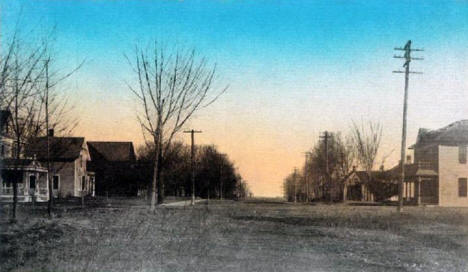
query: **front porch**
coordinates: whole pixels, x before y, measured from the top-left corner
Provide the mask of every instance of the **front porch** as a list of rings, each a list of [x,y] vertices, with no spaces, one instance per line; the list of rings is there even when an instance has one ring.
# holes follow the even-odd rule
[[[425,162],[417,162],[419,163],[405,165],[405,180],[403,184],[403,200],[405,203],[417,205],[439,205],[438,192],[438,176],[432,164]],[[397,167],[394,171],[393,179],[398,182],[401,176],[401,167]],[[398,196],[394,196],[391,200],[398,200]]]
[[[0,202],[12,202],[14,195],[14,184],[16,181],[17,187],[17,198],[18,202],[44,202],[49,200],[49,189],[47,179],[47,169],[44,168],[36,161],[28,159],[23,159],[17,160],[9,159],[3,161],[3,165],[1,170],[0,181],[1,185],[0,192]]]

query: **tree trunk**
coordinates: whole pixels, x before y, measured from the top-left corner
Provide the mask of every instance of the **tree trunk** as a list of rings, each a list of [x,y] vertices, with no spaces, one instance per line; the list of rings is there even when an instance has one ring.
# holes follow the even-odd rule
[[[23,176],[22,175],[22,170],[20,175],[17,173],[20,171],[16,172],[14,176],[13,187],[13,202],[12,211],[11,222],[16,222],[16,214],[18,199],[18,179],[22,180]],[[20,138],[16,136],[16,153],[15,155],[16,163],[20,164],[19,163],[21,149],[20,151]],[[18,170],[19,166],[19,165],[14,169]]]
[[[152,186],[150,187],[152,188],[151,193],[151,201],[150,210],[154,212],[156,204],[158,201],[158,196],[160,195],[158,189],[160,181],[160,162],[161,144],[162,146],[161,139],[159,133],[156,134],[154,138],[155,148],[155,158],[153,172]],[[158,132],[160,131],[159,129]]]
[[[49,198],[47,210],[49,218],[50,217],[52,217],[52,213],[53,199],[53,184],[52,180],[53,176],[52,174],[52,179],[49,171],[47,175],[48,183],[48,189]],[[48,168],[50,168],[49,166]]]
[[[157,189],[158,179],[158,175],[159,169],[158,171],[159,166],[158,159],[159,156],[156,156],[154,164],[153,172],[153,176],[151,190],[151,199],[150,210],[152,211],[156,210],[155,209],[157,198]]]
[[[158,196],[157,203],[160,204],[164,203],[165,193],[165,186],[164,181],[161,176],[162,169],[161,164],[162,160],[161,151],[159,151],[158,165],[157,169],[158,191],[157,190]]]

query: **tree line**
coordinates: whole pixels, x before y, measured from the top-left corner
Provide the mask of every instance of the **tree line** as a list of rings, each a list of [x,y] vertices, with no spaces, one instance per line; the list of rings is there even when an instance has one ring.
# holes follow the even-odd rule
[[[382,127],[380,123],[376,122],[363,122],[359,123],[353,122],[349,134],[344,136],[339,132],[334,133],[326,132],[316,144],[309,151],[305,152],[305,161],[301,168],[296,168],[283,180],[283,193],[286,200],[296,202],[306,202],[314,200],[318,200],[337,201],[342,199],[345,177],[354,169],[358,168],[367,173],[368,181],[372,180],[373,170],[379,149],[382,135]],[[384,163],[385,155],[382,163]]]
[[[197,148],[195,154],[195,196],[208,199],[242,199],[251,195],[247,183],[238,172],[234,164],[227,155],[219,152],[216,146],[212,145],[202,145]],[[161,171],[158,179],[164,184],[164,188],[160,190],[161,197],[170,196],[175,196],[184,197],[192,195],[191,170],[191,151],[190,146],[179,142],[174,142],[169,146],[163,159],[160,160],[161,166],[166,171]],[[154,166],[156,154],[153,143],[149,143],[137,149],[138,159],[139,187],[146,189],[145,193],[151,197],[151,188],[154,172]]]

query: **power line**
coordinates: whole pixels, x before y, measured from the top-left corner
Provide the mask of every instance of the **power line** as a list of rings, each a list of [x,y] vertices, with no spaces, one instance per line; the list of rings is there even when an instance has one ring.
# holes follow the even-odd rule
[[[401,153],[401,157],[400,161],[401,165],[401,178],[399,183],[398,206],[397,208],[398,212],[402,212],[403,202],[403,185],[405,178],[405,169],[404,165],[406,153],[406,138],[407,116],[407,106],[408,94],[409,78],[409,74],[422,74],[422,72],[418,72],[410,71],[410,64],[412,60],[423,60],[423,58],[416,58],[411,56],[411,52],[424,51],[424,49],[415,49],[411,48],[411,40],[409,40],[403,48],[397,47],[393,49],[399,51],[404,51],[404,56],[394,56],[394,58],[401,58],[405,60],[403,67],[405,67],[405,71],[393,71],[393,73],[404,73],[405,75],[404,99],[403,106],[403,117],[402,134]]]

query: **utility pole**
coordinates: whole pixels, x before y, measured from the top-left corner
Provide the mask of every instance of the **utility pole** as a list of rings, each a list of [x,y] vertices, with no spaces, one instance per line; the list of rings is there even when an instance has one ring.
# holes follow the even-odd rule
[[[294,203],[297,203],[297,168],[294,168],[293,180],[294,184]]]
[[[49,58],[45,60],[45,95],[44,100],[45,98],[45,110],[46,126],[47,148],[47,176],[48,192],[49,198],[47,211],[50,218],[52,216],[53,194],[53,186],[50,174],[51,170],[50,163],[50,143],[49,120],[49,66],[50,58]]]
[[[326,183],[327,189],[330,182],[329,165],[329,156],[328,152],[329,140],[332,136],[332,133],[325,131],[323,136],[320,136],[318,137],[324,140],[325,147],[326,165]],[[323,193],[325,196],[325,188],[323,188]]]
[[[311,152],[304,152],[305,156],[304,176],[304,179],[306,187],[306,202],[308,203],[310,201],[309,196],[310,193],[309,188],[308,171],[308,165],[309,157],[311,154]]]
[[[401,165],[401,178],[399,184],[398,204],[397,211],[400,212],[402,211],[403,203],[403,186],[405,179],[405,170],[406,144],[406,137],[407,115],[408,86],[409,84],[409,74],[423,74],[420,72],[416,72],[410,71],[410,64],[411,60],[423,60],[423,58],[415,58],[411,57],[411,51],[425,51],[422,49],[411,49],[411,40],[409,40],[403,48],[394,48],[394,50],[404,51],[404,56],[400,56],[394,55],[394,58],[401,58],[405,60],[403,67],[405,67],[405,71],[393,71],[393,73],[404,73],[405,75],[404,97],[403,108],[403,119],[402,130],[401,153],[401,157],[400,161]]]
[[[195,161],[194,163],[195,157],[195,153],[194,134],[197,133],[202,133],[202,131],[196,131],[193,129],[192,129],[188,131],[184,131],[184,133],[190,133],[191,135],[191,172],[192,190],[192,194],[191,205],[194,205],[195,203]]]

